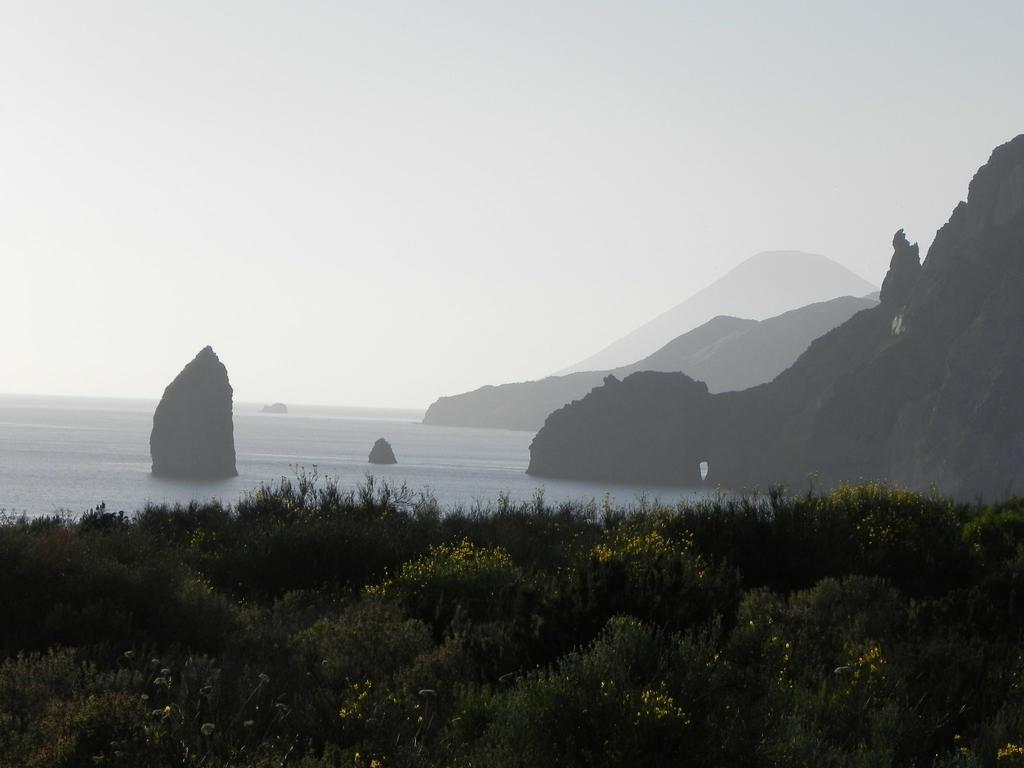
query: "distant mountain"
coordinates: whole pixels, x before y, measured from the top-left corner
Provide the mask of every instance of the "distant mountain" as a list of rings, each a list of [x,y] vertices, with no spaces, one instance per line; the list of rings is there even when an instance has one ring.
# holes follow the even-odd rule
[[[814,340],[850,319],[853,315],[878,303],[876,298],[846,296],[819,302],[760,321],[742,321],[749,325],[691,354],[675,348],[688,334],[675,340],[638,363],[612,371],[620,377],[640,371],[679,371],[706,383],[711,392],[743,390],[772,380],[795,362]]]
[[[811,475],[819,488],[866,479],[886,480],[911,489],[932,489],[964,499],[1024,493],[1024,229],[1024,139],[1023,135],[996,149],[971,181],[967,201],[959,203],[932,243],[922,267],[917,249],[900,230],[894,238],[891,263],[876,307],[860,313],[813,343],[795,364],[769,383],[742,391],[710,394],[706,385],[681,374],[641,372],[622,380],[610,379],[587,396],[551,414],[531,445],[530,475],[678,485],[697,485],[699,461],[709,462],[708,482],[737,490],[778,485],[805,488]]]
[[[769,251],[759,253],[743,262],[714,283],[593,355],[556,373],[560,375],[582,371],[608,370],[627,365],[652,354],[670,341],[702,324],[710,317],[729,315],[759,320],[775,316],[792,309],[842,296],[865,296],[878,289],[843,266],[824,256],[796,251]]]
[[[669,372],[680,371],[707,383],[709,390],[715,392],[742,389],[771,380],[794,362],[813,340],[849,319],[852,315],[877,303],[873,298],[841,297],[830,301],[817,303],[762,321],[719,316],[680,336],[643,360],[609,371],[581,372],[534,381],[483,387],[468,393],[437,399],[424,415],[424,423],[436,425],[538,430],[552,411],[585,395],[611,374],[621,378],[635,372],[646,370]]]

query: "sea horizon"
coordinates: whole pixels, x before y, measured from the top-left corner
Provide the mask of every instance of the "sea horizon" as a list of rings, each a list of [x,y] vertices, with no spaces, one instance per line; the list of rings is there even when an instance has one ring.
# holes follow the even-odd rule
[[[103,503],[107,511],[135,512],[150,504],[184,504],[214,500],[233,506],[244,493],[305,470],[336,481],[344,488],[353,490],[369,476],[397,487],[405,484],[414,495],[434,498],[442,509],[492,508],[502,496],[514,502],[531,501],[540,493],[548,502],[675,503],[711,495],[711,487],[667,488],[556,480],[526,475],[532,431],[433,426],[420,423],[423,412],[410,409],[288,404],[288,414],[262,413],[264,403],[241,401],[232,404],[239,476],[220,480],[180,480],[152,476],[148,441],[157,399],[115,397],[0,394],[0,510],[9,515],[83,514]],[[399,459],[395,466],[369,464],[369,451],[378,437],[389,439]]]

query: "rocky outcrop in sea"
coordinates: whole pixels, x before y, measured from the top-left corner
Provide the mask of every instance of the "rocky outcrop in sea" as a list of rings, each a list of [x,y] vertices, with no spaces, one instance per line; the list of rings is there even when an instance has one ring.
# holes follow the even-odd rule
[[[379,438],[374,444],[369,455],[368,461],[372,464],[390,465],[398,463],[393,450],[389,442],[383,438]]]
[[[167,387],[154,413],[150,444],[153,474],[166,477],[204,479],[224,478],[237,475],[235,450],[233,434],[232,390],[226,369],[211,347],[207,346],[196,355]]]

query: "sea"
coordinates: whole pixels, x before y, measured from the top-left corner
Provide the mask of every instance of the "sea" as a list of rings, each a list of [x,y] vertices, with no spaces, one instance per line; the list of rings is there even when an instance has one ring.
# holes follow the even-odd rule
[[[542,479],[526,475],[533,432],[432,426],[420,423],[423,411],[411,410],[289,405],[287,414],[262,413],[262,404],[235,402],[233,415],[238,477],[215,481],[184,481],[153,477],[148,445],[156,400],[0,395],[0,512],[7,516],[79,515],[103,503],[107,511],[135,512],[150,504],[174,504],[215,499],[229,505],[262,484],[313,472],[353,490],[371,474],[377,484],[406,485],[414,497],[432,496],[444,510],[493,509],[502,494],[512,501],[533,501],[540,493],[548,504],[575,502],[640,506],[653,503],[674,504],[709,496],[709,489],[647,487]],[[382,437],[390,441],[399,464],[389,466],[368,464],[368,454],[375,440]]]

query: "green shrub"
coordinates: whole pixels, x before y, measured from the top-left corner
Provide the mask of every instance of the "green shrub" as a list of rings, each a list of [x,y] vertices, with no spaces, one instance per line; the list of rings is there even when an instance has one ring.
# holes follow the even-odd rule
[[[1024,500],[1016,500],[998,508],[988,508],[983,513],[966,523],[962,529],[962,538],[983,564],[991,564],[1010,559],[1018,553],[1024,542]]]
[[[630,509],[510,503],[441,515],[435,503],[370,481],[355,493],[314,475],[261,487],[233,508],[214,503],[149,508],[129,517],[95,510],[77,522],[66,517],[0,519],[0,765],[360,766],[529,765],[966,766],[1015,764],[1024,723],[1024,523],[1020,500],[973,508],[880,485],[841,488],[830,494],[711,500],[673,510],[644,503]]]
[[[688,692],[670,688],[665,681],[664,635],[632,618],[613,618],[599,638],[584,651],[571,653],[552,669],[534,673],[514,683],[511,690],[493,695],[467,694],[454,726],[460,739],[474,744],[468,757],[473,765],[534,766],[540,765],[589,766],[677,765],[694,736],[689,713],[685,706]]]
[[[398,600],[413,615],[430,622],[437,631],[444,629],[460,609],[473,621],[483,621],[497,614],[503,594],[521,582],[523,574],[503,549],[476,546],[467,538],[453,544],[440,544],[432,547],[426,555],[404,564],[394,576],[365,589],[370,597]]]
[[[323,618],[295,637],[295,643],[302,653],[319,665],[319,673],[324,681],[334,689],[344,689],[352,684],[370,679],[381,680],[390,678],[411,664],[418,655],[432,651],[435,647],[429,628],[421,621],[405,617],[395,605],[373,600],[364,600],[346,610],[336,618]]]
[[[732,569],[713,566],[693,548],[691,536],[685,532],[672,539],[662,532],[659,522],[653,528],[650,521],[641,521],[605,530],[602,540],[594,546],[580,567],[573,589],[575,594],[574,619],[584,628],[600,624],[613,614],[628,614],[672,630],[685,628],[708,620],[719,611],[728,610],[737,598],[739,586]]]

